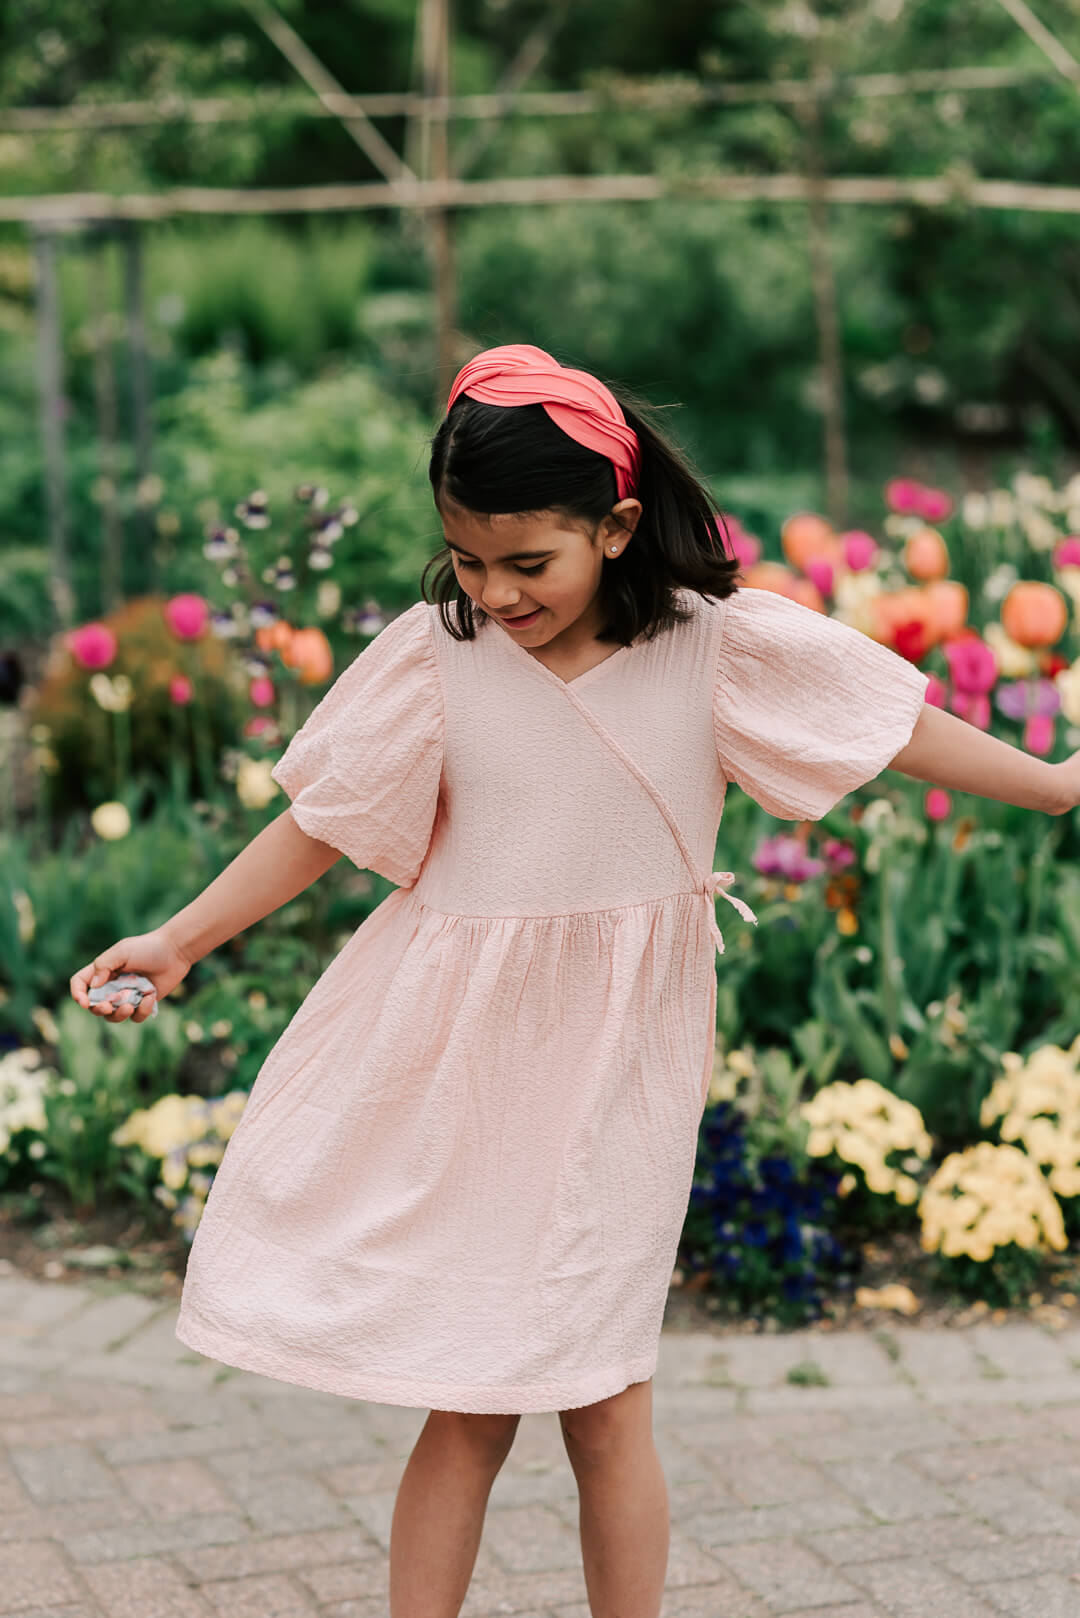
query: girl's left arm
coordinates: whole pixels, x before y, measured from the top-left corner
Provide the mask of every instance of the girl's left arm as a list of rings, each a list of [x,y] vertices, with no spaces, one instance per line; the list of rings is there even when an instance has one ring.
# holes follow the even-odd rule
[[[1064,814],[1080,803],[1080,751],[1057,765],[1037,758],[946,711],[926,702],[909,742],[887,767],[941,787],[973,794],[1054,815]]]

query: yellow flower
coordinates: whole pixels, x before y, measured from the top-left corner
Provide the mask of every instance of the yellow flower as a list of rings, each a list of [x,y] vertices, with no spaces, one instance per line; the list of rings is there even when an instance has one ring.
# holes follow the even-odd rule
[[[966,1254],[980,1262],[987,1262],[996,1248],[1014,1244],[1027,1249],[1049,1247],[1061,1252],[1067,1245],[1061,1208],[1033,1160],[1015,1147],[981,1142],[946,1158],[932,1177],[920,1198],[921,1244],[926,1251],[939,1251],[948,1256]]]
[[[238,763],[236,781],[237,796],[246,808],[262,808],[274,798],[280,790],[271,777],[272,761],[254,759],[244,756]]]
[[[125,805],[116,801],[107,801],[97,806],[90,816],[91,825],[98,836],[105,840],[118,840],[129,834],[131,827],[131,821],[129,813]]]

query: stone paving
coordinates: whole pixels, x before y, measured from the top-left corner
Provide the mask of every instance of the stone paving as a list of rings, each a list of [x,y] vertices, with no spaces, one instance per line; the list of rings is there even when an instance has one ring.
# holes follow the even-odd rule
[[[875,1334],[806,1332],[754,1337],[665,1329],[654,1387],[655,1429],[669,1488],[672,1530],[665,1618],[1080,1618],[1080,1326],[1052,1333],[1029,1322],[936,1330],[891,1324]],[[0,1614],[44,1618],[387,1618],[389,1528],[397,1482],[427,1411],[352,1401],[227,1368],[192,1352],[174,1338],[176,1306],[100,1282],[81,1286],[0,1277]],[[476,1568],[461,1618],[590,1618],[580,1560],[576,1489],[554,1413],[525,1415],[492,1492]]]

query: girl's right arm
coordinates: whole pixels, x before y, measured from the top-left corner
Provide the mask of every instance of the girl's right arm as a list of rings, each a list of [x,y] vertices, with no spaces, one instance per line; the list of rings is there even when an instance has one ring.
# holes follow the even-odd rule
[[[71,995],[80,1005],[114,1022],[131,1019],[139,1023],[150,1015],[156,1002],[180,982],[196,961],[298,895],[341,857],[338,849],[305,834],[287,809],[259,833],[197,898],[155,931],[118,941],[70,979]],[[141,973],[154,983],[156,994],[147,996],[136,1010],[127,1004],[114,1008],[107,1000],[90,1007],[87,992],[120,973]]]

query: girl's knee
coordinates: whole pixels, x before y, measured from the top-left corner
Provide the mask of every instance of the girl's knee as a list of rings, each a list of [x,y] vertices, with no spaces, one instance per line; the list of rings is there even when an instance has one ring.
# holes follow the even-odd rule
[[[493,1414],[444,1411],[432,1409],[427,1421],[449,1439],[467,1446],[482,1455],[500,1463],[506,1457],[513,1443],[520,1420],[520,1414]]]
[[[652,1432],[652,1384],[650,1380],[630,1385],[618,1394],[592,1404],[560,1412],[559,1418],[565,1445],[571,1459],[599,1456]]]

